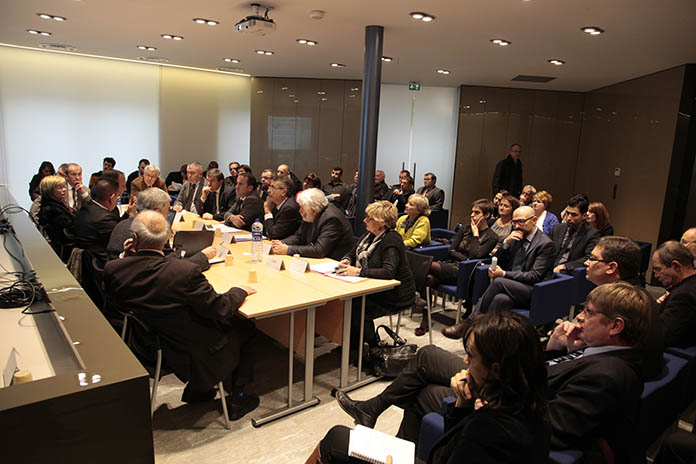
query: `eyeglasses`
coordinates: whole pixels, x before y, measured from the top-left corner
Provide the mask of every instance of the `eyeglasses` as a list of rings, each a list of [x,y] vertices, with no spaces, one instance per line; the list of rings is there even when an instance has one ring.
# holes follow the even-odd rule
[[[277,187],[271,184],[271,185],[268,186],[268,189],[279,190],[284,190],[285,188],[286,187],[279,186]]]
[[[523,219],[514,219],[511,221],[513,225],[521,225],[525,223],[534,217],[534,216]]]
[[[687,246],[692,243],[696,243],[696,240],[690,241],[683,239],[679,241],[682,245]]]
[[[603,315],[607,317],[605,314],[599,311],[593,310],[588,308],[590,307],[586,306],[585,307],[579,314],[583,314],[587,317],[592,317],[595,315]]]
[[[587,259],[588,261],[593,262],[600,262],[607,263],[611,261],[604,260],[593,256],[589,256]]]

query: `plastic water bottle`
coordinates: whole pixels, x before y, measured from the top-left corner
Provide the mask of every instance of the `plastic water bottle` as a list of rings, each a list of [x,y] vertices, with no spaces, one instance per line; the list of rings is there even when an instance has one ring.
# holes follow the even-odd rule
[[[252,232],[252,248],[251,253],[253,262],[262,262],[263,246],[262,239],[262,235],[263,225],[258,217],[257,217],[251,228]]]
[[[491,270],[495,271],[497,267],[497,263],[498,259],[497,257],[493,257],[492,260],[491,267],[490,265]]]

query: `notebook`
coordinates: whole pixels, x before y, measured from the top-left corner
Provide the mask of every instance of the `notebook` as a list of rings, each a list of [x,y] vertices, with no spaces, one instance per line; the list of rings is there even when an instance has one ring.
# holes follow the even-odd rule
[[[374,464],[386,464],[387,456],[392,456],[392,464],[413,464],[415,457],[415,443],[395,437],[379,431],[359,425],[350,432],[349,446],[348,453],[350,457],[355,457]]]

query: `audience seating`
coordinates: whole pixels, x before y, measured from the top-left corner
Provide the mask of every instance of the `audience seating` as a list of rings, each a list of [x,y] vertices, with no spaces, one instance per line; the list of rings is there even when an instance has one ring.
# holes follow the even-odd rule
[[[151,392],[151,414],[154,413],[159,382],[162,377],[171,373],[163,362],[161,343],[159,335],[152,330],[148,325],[131,312],[120,312],[123,316],[123,323],[121,331],[121,337],[141,363],[148,373],[154,380]],[[222,381],[219,381],[218,388],[222,405],[222,413],[224,420],[226,429],[231,429],[228,414],[225,391]],[[156,359],[154,367],[143,351],[147,353],[156,352]],[[135,332],[131,327],[129,332],[129,322],[137,328],[141,333],[141,337],[136,337]],[[147,346],[138,346],[136,340],[139,340],[141,344],[144,339]]]
[[[533,286],[530,309],[513,309],[513,311],[526,317],[535,325],[541,325],[554,322],[557,318],[568,317],[574,292],[574,277],[560,273],[554,273],[553,279],[538,283]],[[476,304],[485,291],[489,284],[488,269],[490,265],[482,265],[475,270],[472,297],[472,304]]]
[[[431,230],[431,242],[427,245],[418,247],[413,250],[414,252],[425,255],[432,256],[434,261],[441,261],[446,259],[450,245],[437,240],[438,239],[447,239],[447,241],[451,240],[457,232],[441,228],[436,228]]]
[[[646,281],[646,273],[651,261],[652,244],[648,242],[634,241],[639,246],[640,250],[640,262],[639,277],[644,284]]]
[[[446,209],[442,209],[438,210],[432,210],[429,217],[431,228],[440,228],[447,229],[448,227],[449,215],[449,211]]]
[[[429,454],[433,446],[444,433],[444,416],[449,405],[456,402],[456,398],[452,397],[448,397],[443,399],[440,413],[428,413],[422,419],[418,442],[416,448],[416,457],[421,461],[426,462]]]
[[[692,346],[687,348],[671,347],[665,347],[665,352],[672,355],[685,359],[687,362],[686,379],[684,392],[679,395],[682,399],[681,410],[686,409],[696,398],[696,346]]]
[[[575,286],[573,297],[571,304],[574,305],[578,305],[584,303],[588,294],[597,286],[586,279],[586,267],[583,266],[573,269],[572,274],[575,280]]]
[[[463,301],[470,299],[470,283],[473,283],[472,275],[478,263],[485,264],[490,263],[490,258],[485,259],[477,259],[461,261],[459,264],[459,268],[457,278],[457,283],[454,285],[449,285],[441,284],[434,289],[436,292],[452,296],[457,299],[458,302],[456,318],[456,323],[458,323],[460,319],[461,309]],[[443,297],[443,309],[444,307],[444,295]]]

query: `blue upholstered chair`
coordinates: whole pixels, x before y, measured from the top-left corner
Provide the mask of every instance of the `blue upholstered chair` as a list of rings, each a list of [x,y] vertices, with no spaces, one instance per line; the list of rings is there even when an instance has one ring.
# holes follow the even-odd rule
[[[650,264],[651,258],[652,244],[648,242],[634,241],[638,245],[640,249],[640,260],[639,277],[645,284],[646,280],[646,273],[648,268]]]
[[[672,355],[685,359],[687,362],[687,367],[685,387],[684,391],[681,395],[682,400],[681,409],[685,409],[696,397],[696,346],[686,347],[688,348],[670,347],[665,347],[665,352]]]
[[[434,290],[439,293],[449,295],[457,299],[458,303],[456,318],[456,323],[459,322],[462,304],[469,296],[470,278],[477,264],[480,263],[485,264],[490,263],[490,258],[485,259],[477,259],[461,261],[459,264],[457,279],[457,283],[454,285],[448,285],[442,284],[436,287]],[[444,306],[444,297],[443,299],[443,308]]]
[[[438,228],[447,229],[448,227],[449,215],[449,211],[446,209],[439,210],[432,210],[429,217],[431,228]]]
[[[431,242],[427,245],[418,247],[412,250],[417,253],[429,256],[432,256],[434,261],[440,261],[446,259],[450,245],[436,240],[442,238],[449,240],[453,238],[456,232],[442,228],[431,229]]]
[[[572,303],[574,305],[578,305],[585,302],[587,295],[597,286],[586,279],[586,267],[584,266],[573,269],[572,274],[575,280],[574,293]]]

